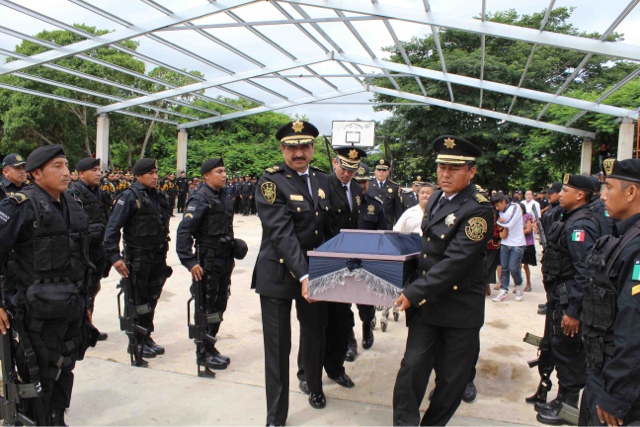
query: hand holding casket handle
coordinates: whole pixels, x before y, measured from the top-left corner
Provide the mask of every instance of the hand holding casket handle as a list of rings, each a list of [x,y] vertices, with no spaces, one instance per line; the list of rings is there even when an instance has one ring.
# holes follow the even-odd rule
[[[404,311],[410,307],[411,303],[402,293],[397,299],[394,304],[394,307],[397,307],[399,310]]]

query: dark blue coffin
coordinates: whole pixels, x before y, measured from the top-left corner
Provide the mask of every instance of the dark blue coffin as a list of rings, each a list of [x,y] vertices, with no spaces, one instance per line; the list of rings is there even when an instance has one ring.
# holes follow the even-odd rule
[[[421,249],[421,236],[416,233],[404,233],[391,231],[342,230],[338,235],[326,242],[314,251],[309,252],[309,292],[311,297],[317,300],[364,304],[380,306],[392,306],[406,284],[415,278],[418,256]]]

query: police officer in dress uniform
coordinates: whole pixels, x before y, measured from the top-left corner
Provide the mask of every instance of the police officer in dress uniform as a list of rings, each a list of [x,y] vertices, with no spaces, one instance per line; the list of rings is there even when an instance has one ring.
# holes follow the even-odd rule
[[[0,182],[0,200],[7,198],[12,194],[25,188],[25,182],[27,177],[25,169],[25,160],[21,155],[13,153],[15,154],[10,154],[4,157],[2,164],[2,168],[3,176]]]
[[[68,164],[61,145],[47,145],[33,151],[27,159],[25,170],[33,176],[35,185],[15,193],[0,203],[0,266],[11,252],[15,252],[17,282],[16,289],[11,297],[12,326],[20,337],[18,356],[35,352],[35,357],[26,357],[17,364],[23,382],[42,383],[42,394],[38,400],[46,420],[45,425],[64,425],[64,414],[70,403],[74,378],[73,371],[76,360],[81,360],[88,344],[83,338],[84,330],[88,322],[86,312],[86,284],[87,270],[91,267],[84,242],[88,228],[88,220],[81,206],[66,192],[70,179]],[[10,322],[4,308],[0,308],[0,330],[4,335]]]
[[[640,159],[621,160],[607,159],[603,163],[606,179],[602,195],[608,213],[618,221],[614,226],[612,235],[599,238],[588,262],[596,273],[585,290],[583,309],[581,317],[588,370],[587,382],[582,396],[579,425],[638,425],[640,421],[640,366],[637,361],[640,350],[640,336],[637,331],[640,320]]]
[[[418,278],[407,286],[396,302],[402,310],[407,310],[408,335],[406,349],[395,384],[393,402],[393,425],[445,425],[454,414],[461,401],[477,351],[480,329],[484,321],[485,291],[482,271],[487,244],[493,234],[493,210],[487,199],[478,193],[471,181],[476,172],[475,161],[482,151],[467,140],[457,136],[445,135],[437,138],[433,144],[436,152],[437,174],[440,187],[429,199],[423,224],[422,250],[419,257]],[[435,369],[437,380],[430,406],[421,420],[420,409],[432,369]]]
[[[243,216],[247,216],[250,214],[251,202],[254,193],[253,188],[254,187],[250,180],[250,176],[246,174],[245,179],[240,188],[241,207]]]
[[[373,196],[383,201],[383,205],[388,229],[391,230],[396,222],[400,217],[402,213],[402,202],[400,197],[401,187],[388,179],[389,175],[390,165],[388,161],[384,159],[380,159],[375,166],[375,178],[369,187],[368,192]]]
[[[235,264],[234,258],[243,259],[247,251],[247,244],[240,239],[234,239],[232,214],[225,205],[221,192],[227,182],[223,158],[213,158],[204,162],[201,168],[201,174],[204,179],[204,185],[187,201],[185,213],[177,231],[177,252],[181,262],[191,273],[194,281],[204,280],[206,298],[204,305],[207,314],[217,314],[217,321],[207,326],[207,333],[215,338],[220,328],[230,292],[231,276]],[[197,342],[197,363],[212,369],[225,369],[230,363],[230,358],[219,353],[214,344],[206,340],[202,342]],[[192,253],[195,239],[196,253]],[[196,290],[192,287],[192,294]]]
[[[185,203],[188,195],[189,183],[185,172],[181,171],[178,178],[176,180],[176,186],[178,191],[177,194],[177,205],[178,213],[182,213],[184,209]]]
[[[99,185],[101,177],[99,158],[88,157],[79,161],[76,166],[80,178],[71,185],[68,191],[82,206],[89,219],[89,252],[90,260],[96,268],[91,271],[91,279],[87,289],[87,307],[92,314],[94,310],[95,299],[101,288],[101,279],[108,277],[110,266],[106,258],[102,244],[112,206],[110,196],[100,189]],[[100,333],[99,340],[106,340],[108,336],[106,333]]]
[[[170,215],[174,217],[173,211],[175,208],[177,192],[178,190],[175,181],[175,175],[172,173],[168,173],[162,187],[163,191],[167,194],[169,203]]]
[[[560,220],[553,224],[547,236],[547,245],[544,251],[542,262],[543,281],[547,295],[547,312],[545,322],[545,336],[550,335],[550,353],[558,378],[558,393],[555,399],[547,403],[536,402],[537,420],[543,424],[558,425],[564,421],[559,415],[563,403],[577,408],[580,390],[584,387],[586,379],[586,365],[584,348],[581,338],[581,329],[580,314],[582,310],[583,294],[591,275],[586,260],[601,232],[598,223],[588,205],[592,198],[593,186],[588,176],[565,174],[559,200],[563,211]]]
[[[325,350],[325,332],[327,321],[327,307],[325,302],[308,302],[308,251],[313,250],[322,244],[331,230],[329,222],[331,187],[328,176],[318,169],[309,166],[314,150],[314,139],[319,133],[316,127],[307,122],[297,120],[281,127],[275,135],[280,141],[284,162],[280,165],[267,169],[259,181],[256,195],[257,207],[263,230],[262,242],[253,275],[252,285],[260,295],[265,351],[265,363],[268,425],[284,425],[288,414],[289,376],[289,356],[291,345],[290,315],[292,300],[295,300],[297,315],[300,325],[302,362],[309,391],[309,404],[315,408],[324,408],[326,404],[322,386],[322,373]]]
[[[147,314],[140,315],[140,325],[149,331],[143,347],[143,357],[152,358],[165,352],[164,347],[157,345],[151,337],[154,327],[153,320],[157,303],[167,278],[171,276],[172,270],[166,263],[169,236],[169,208],[166,196],[157,190],[158,170],[157,163],[154,159],[142,158],[132,168],[137,181],[118,197],[107,225],[104,242],[104,249],[108,260],[124,279],[133,273],[136,292],[140,299],[139,305],[149,304],[152,310]],[[119,245],[121,234],[123,228],[124,259],[120,252]],[[128,347],[128,352],[133,350]]]
[[[421,176],[417,176],[415,180],[412,183],[412,192],[406,193],[402,196],[402,200],[403,212],[414,206],[419,205],[418,194],[418,190],[420,186],[424,184]]]

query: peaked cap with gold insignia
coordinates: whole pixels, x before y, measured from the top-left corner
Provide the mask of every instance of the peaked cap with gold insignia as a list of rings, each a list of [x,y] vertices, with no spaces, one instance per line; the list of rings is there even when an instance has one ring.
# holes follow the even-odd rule
[[[26,161],[20,154],[13,153],[6,156],[5,156],[2,163],[2,167],[3,169],[8,166],[10,166],[14,167],[23,165],[27,162]]]
[[[377,161],[375,165],[375,169],[380,170],[388,170],[390,167],[390,163],[385,159],[383,158],[378,161]]]
[[[355,179],[359,181],[366,181],[371,180],[370,172],[369,168],[365,163],[361,162],[357,170],[355,175]]]
[[[482,155],[482,152],[479,148],[469,141],[461,137],[452,135],[441,135],[433,141],[433,148],[438,154],[436,159],[436,163],[460,165],[475,162],[478,157]]]
[[[282,145],[297,145],[310,144],[314,143],[314,139],[319,135],[319,131],[313,124],[304,121],[296,120],[296,121],[288,123],[279,129],[276,134],[276,138],[280,141]]]
[[[336,157],[341,167],[344,169],[352,171],[357,171],[360,166],[360,159],[367,156],[366,152],[362,149],[351,146],[346,146],[344,147],[338,147],[334,148],[337,157]]]

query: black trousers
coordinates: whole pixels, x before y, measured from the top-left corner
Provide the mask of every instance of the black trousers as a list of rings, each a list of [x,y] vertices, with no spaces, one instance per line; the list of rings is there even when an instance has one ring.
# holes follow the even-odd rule
[[[242,214],[245,215],[249,215],[250,213],[250,203],[251,205],[250,195],[246,194],[247,195],[242,195],[241,204],[242,210]]]
[[[138,298],[138,304],[141,305],[148,303],[152,310],[149,314],[140,315],[140,325],[148,330],[150,333],[154,331],[154,324],[155,310],[167,278],[168,268],[166,264],[166,251],[153,252],[136,249],[132,258],[135,289],[136,294]]]
[[[356,304],[359,313],[359,317],[363,324],[370,323],[374,320],[375,316],[375,306],[370,305]],[[353,313],[352,318],[353,320]]]
[[[477,352],[480,328],[463,329],[443,327],[423,324],[421,314],[418,310],[410,317],[406,350],[396,380],[393,397],[393,425],[446,425],[457,409],[461,401]],[[420,407],[426,391],[432,369],[435,369],[437,383],[429,408],[420,420]]]
[[[284,425],[287,419],[289,402],[289,362],[291,347],[291,312],[292,300],[269,297],[261,295],[260,298],[262,315],[265,356],[265,377],[267,405],[267,417],[266,424]],[[300,326],[300,351],[303,355],[302,362],[309,388],[312,393],[322,393],[322,368],[324,363],[325,345],[325,334],[327,322],[327,308],[324,302],[309,303],[301,297],[295,298],[297,316]]]
[[[203,267],[205,271],[204,282],[205,290],[205,310],[209,313],[219,313],[223,321],[223,315],[226,310],[228,301],[230,294],[231,275],[234,267],[234,261],[233,257],[217,257],[204,255]],[[216,338],[221,325],[221,322],[210,325],[208,333]],[[212,352],[214,347],[208,340],[203,343],[205,351]]]
[[[179,192],[177,198],[177,203],[178,213],[184,212],[184,208],[186,203],[187,195],[188,194],[185,190],[185,192]]]

